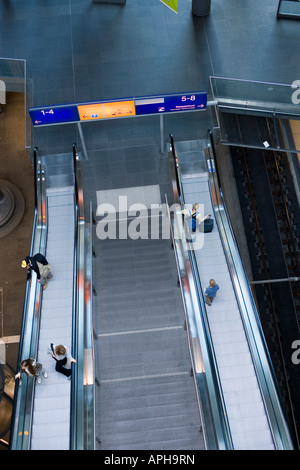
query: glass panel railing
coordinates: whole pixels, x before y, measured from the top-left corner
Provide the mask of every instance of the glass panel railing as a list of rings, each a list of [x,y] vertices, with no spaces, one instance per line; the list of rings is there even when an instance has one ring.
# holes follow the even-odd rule
[[[189,287],[186,291],[184,281],[181,287],[185,307],[191,356],[196,380],[196,385],[199,396],[199,402],[207,445],[208,449],[232,449],[233,445],[217,367],[208,321],[200,278],[193,250],[186,239],[187,228],[181,214],[184,198],[183,189],[181,183],[174,192],[175,200],[178,205],[178,210],[174,215],[172,223],[174,251],[177,262],[179,278],[187,279]],[[181,179],[172,136],[170,136],[173,167],[175,172],[173,179],[173,188]],[[176,199],[176,195],[181,197]]]
[[[276,380],[262,330],[258,314],[252,294],[239,253],[233,232],[223,199],[222,192],[220,187],[212,132],[209,132],[207,159],[209,159],[212,170],[210,173],[210,183],[214,208],[214,213],[221,237],[228,265],[239,306],[241,316],[259,383],[276,449],[293,449],[293,445],[280,401],[280,397]]]
[[[25,62],[24,81],[24,96],[25,118],[25,147],[28,153],[31,154],[31,150],[33,145],[32,122],[29,116],[28,109],[32,106],[33,102],[33,98],[32,79],[30,78],[28,69],[27,62]]]
[[[267,148],[279,151],[300,152],[300,143],[298,137],[298,132],[293,129],[300,120],[300,80],[294,80],[292,84],[282,84],[211,76],[210,80],[212,99],[216,106],[217,125],[220,129],[220,137],[222,144],[228,145],[263,149]],[[283,127],[287,128],[290,121],[292,132],[289,139],[285,139]],[[268,141],[271,137],[267,127],[272,126],[273,142]]]
[[[210,76],[210,83],[213,101],[216,101],[218,105],[225,105],[244,106],[250,109],[252,107],[263,109],[267,109],[280,113],[284,111],[296,115],[300,117],[299,98],[299,89],[300,85],[299,80],[295,80],[292,84],[285,84],[268,82],[245,80],[223,77]]]
[[[91,247],[92,241],[91,226],[87,227],[85,221],[82,176],[79,158],[75,143],[73,149],[74,175],[75,201],[75,211],[74,276],[72,350],[77,363],[72,372],[71,403],[71,418],[70,447],[74,450],[93,450],[95,437],[94,428],[94,356],[92,310],[92,264]]]
[[[25,148],[29,150],[32,144],[32,124],[27,111],[31,105],[32,97],[32,83],[29,78],[26,60],[23,59],[7,58],[0,57],[0,80],[5,84],[5,95],[11,92],[24,94],[24,109],[25,131]],[[1,86],[0,87],[0,103],[3,103],[2,99]],[[5,101],[6,103],[6,96]]]
[[[25,294],[22,325],[20,339],[18,362],[18,366],[22,360],[31,357],[35,358],[37,354],[41,299],[41,286],[36,279],[36,274],[32,272],[31,277],[27,280]],[[25,450],[30,448],[30,434],[35,381],[28,380],[26,374],[22,374],[22,379],[17,379],[15,386],[10,448],[14,450],[21,449]],[[46,188],[45,179],[45,174],[38,155],[38,150],[34,149],[34,156],[35,194],[35,212],[30,253],[32,255],[39,252],[44,254],[46,247],[47,225]]]
[[[93,260],[93,222],[92,203],[90,203],[90,207],[89,224],[86,224],[86,228],[85,237],[86,237],[85,246],[86,253],[85,254],[86,259],[85,270],[85,325],[84,360],[84,414],[85,418],[84,429],[84,450],[95,450],[95,363],[94,340],[93,313]]]
[[[25,70],[26,65],[25,60],[12,58],[5,58],[1,57],[0,60],[0,75],[1,79],[10,79],[11,81],[16,80],[21,80],[24,78]]]

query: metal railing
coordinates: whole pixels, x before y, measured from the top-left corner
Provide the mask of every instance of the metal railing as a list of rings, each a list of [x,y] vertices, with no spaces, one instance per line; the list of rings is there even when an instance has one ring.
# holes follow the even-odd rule
[[[94,424],[94,355],[92,313],[92,232],[91,227],[86,227],[84,215],[83,192],[81,177],[81,170],[75,145],[73,146],[74,172],[75,212],[73,292],[72,349],[72,355],[77,359],[76,367],[72,366],[70,425],[70,449],[83,450],[93,450],[95,437]],[[34,401],[35,381],[28,379],[26,374],[22,374],[22,381],[16,380],[10,446],[11,450],[29,450],[31,441],[31,429]],[[18,361],[28,357],[36,357],[38,349],[40,320],[41,298],[42,294],[41,285],[36,280],[36,274],[33,272],[26,286],[23,317]],[[30,254],[39,252],[45,255],[46,251],[47,227],[47,209],[45,175],[38,154],[38,150],[34,149],[35,195],[35,211]]]
[[[239,308],[241,317],[259,384],[276,450],[277,449],[283,449],[288,450],[293,449],[293,446],[281,403],[279,391],[272,364],[266,344],[256,307],[248,281],[245,272],[227,212],[222,193],[219,174],[217,164],[213,135],[212,131],[208,131],[208,140],[207,157],[212,170],[209,174],[210,187],[211,189],[216,222],[218,226],[227,262]]]
[[[10,449],[28,450],[30,448],[31,430],[31,425],[34,397],[35,385],[35,381],[29,380],[26,374],[22,374],[22,380],[16,379],[10,443]],[[42,289],[40,283],[37,283],[36,274],[31,271],[31,275],[26,284],[22,323],[18,359],[18,366],[22,359],[31,357],[35,358],[37,354],[40,320],[41,298]],[[38,153],[38,149],[35,147],[33,157],[34,163],[35,210],[30,253],[32,255],[39,252],[45,254],[46,249],[47,227],[47,217],[46,184],[44,171]]]
[[[181,213],[183,207],[184,196],[173,138],[170,134],[170,140],[174,174],[173,188],[175,197],[175,202],[179,204],[179,209],[173,220],[169,216],[173,233],[177,234],[173,238],[174,249],[179,279],[186,279],[190,288],[186,289],[185,283],[180,281],[187,322],[191,357],[196,384],[206,443],[209,449],[233,449],[233,444],[219,376],[207,317],[203,292],[194,252],[186,238],[187,229]]]
[[[77,450],[93,450],[95,438],[94,423],[94,382],[95,378],[94,369],[94,355],[92,309],[92,240],[91,219],[89,228],[85,222],[85,217],[82,180],[81,168],[76,146],[73,144],[74,183],[75,197],[74,273],[73,306],[72,350],[77,363],[72,372],[71,407],[70,449]]]
[[[29,78],[27,61],[23,59],[0,57],[0,79],[5,85],[6,94],[10,92],[18,92],[24,94],[24,112],[25,134],[25,147],[30,155],[30,159],[32,162],[32,125],[28,113],[28,109],[31,105],[32,89],[32,82]],[[0,99],[0,103],[4,104]],[[1,99],[1,91],[0,93],[0,97]]]

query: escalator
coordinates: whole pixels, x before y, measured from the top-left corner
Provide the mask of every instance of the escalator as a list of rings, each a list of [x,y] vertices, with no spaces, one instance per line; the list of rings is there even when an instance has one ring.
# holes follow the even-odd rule
[[[174,194],[179,206],[177,218],[182,218],[181,211],[186,204],[189,208],[196,202],[201,204],[202,214],[211,214],[215,221],[214,230],[210,233],[197,232],[194,242],[185,241],[197,294],[193,302],[199,305],[198,332],[202,334],[200,345],[202,352],[208,349],[212,351],[210,357],[204,356],[203,375],[207,377],[208,390],[207,401],[212,401],[217,391],[218,395],[219,409],[225,417],[225,424],[222,435],[227,439],[226,448],[239,449],[289,449],[293,448],[282,407],[275,377],[262,332],[255,306],[234,238],[220,188],[212,135],[210,132],[208,141],[186,142],[175,143],[172,136],[169,156],[174,170],[173,181]],[[204,292],[210,278],[215,278],[220,287],[216,298],[211,306],[205,305]],[[220,412],[205,415],[214,421],[212,425],[217,429]],[[218,379],[209,383],[209,376],[213,372]]]
[[[83,206],[80,161],[74,144],[72,153],[60,155],[40,156],[37,148],[34,153],[36,200],[36,207],[30,256],[40,252],[49,260],[53,277],[48,283],[47,289],[43,290],[33,271],[27,282],[18,362],[31,356],[42,364],[48,376],[39,383],[25,374],[16,382],[12,423],[11,449],[52,450],[83,449],[94,448],[93,353],[91,309],[91,245],[90,226],[85,221]],[[66,345],[77,362],[72,365],[71,380],[55,371],[55,362],[48,352],[49,343]],[[87,363],[86,357],[91,358]]]

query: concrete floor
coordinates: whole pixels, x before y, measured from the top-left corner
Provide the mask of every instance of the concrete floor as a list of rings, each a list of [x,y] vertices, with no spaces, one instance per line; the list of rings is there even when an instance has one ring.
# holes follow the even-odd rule
[[[25,203],[24,214],[19,224],[9,233],[5,236],[0,238],[0,262],[2,267],[0,271],[0,285],[3,295],[3,304],[1,305],[0,336],[6,345],[6,364],[15,371],[17,363],[18,344],[22,319],[25,288],[27,272],[21,268],[21,262],[30,251],[31,236],[34,213],[34,202],[33,171],[26,151],[24,147],[24,95],[16,93],[7,95],[7,104],[3,106],[3,111],[0,115],[0,142],[1,164],[1,179],[12,183],[21,191]]]

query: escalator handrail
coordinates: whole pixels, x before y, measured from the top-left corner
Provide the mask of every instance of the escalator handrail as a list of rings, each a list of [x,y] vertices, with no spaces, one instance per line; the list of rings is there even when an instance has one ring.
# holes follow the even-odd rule
[[[223,433],[222,433],[227,449],[233,449],[233,443],[224,397],[216,359],[210,330],[205,301],[196,259],[194,250],[189,250],[189,255],[193,273],[193,276],[196,281],[195,284],[197,291],[198,302],[200,302],[200,311],[202,312],[201,319],[203,326],[203,333],[206,339],[206,343],[209,344],[209,352],[211,368],[211,371],[215,387],[218,391],[218,399],[219,415],[221,416],[220,423]]]
[[[93,384],[94,374],[93,370],[94,364],[90,364],[86,362],[86,357],[90,352],[93,359],[93,342],[91,312],[91,261],[89,249],[91,241],[88,237],[88,232],[85,225],[85,216],[83,196],[83,190],[81,170],[76,144],[73,144],[73,164],[75,199],[75,219],[74,252],[73,293],[73,316],[72,339],[72,352],[77,362],[72,368],[71,400],[70,435],[70,449],[75,450],[90,450],[94,448],[94,432],[89,429],[94,426],[94,412],[93,393]],[[92,375],[92,385],[89,381]]]
[[[93,256],[96,256],[93,250],[93,208],[92,201],[90,201],[89,216],[89,222],[86,226],[85,260],[86,258],[85,273],[84,302],[85,302],[85,333],[84,344],[85,350],[84,373],[84,400],[85,416],[84,449],[87,450],[95,450],[95,438],[96,434],[95,425],[96,421],[95,414],[96,405],[95,407],[95,357],[93,311]]]
[[[216,222],[222,224],[223,230],[219,230],[222,242],[226,256],[243,323],[248,342],[262,394],[269,421],[274,443],[277,449],[293,449],[293,445],[280,401],[280,396],[279,389],[257,311],[242,261],[240,257],[239,252],[222,193],[220,181],[220,176],[217,164],[216,153],[213,137],[213,133],[209,129],[208,134],[209,139],[208,156],[212,170],[210,174],[212,181],[212,189],[214,190],[213,205],[216,217]],[[238,259],[238,266],[234,260],[233,259]],[[211,147],[211,156],[209,151]]]
[[[201,324],[198,328],[202,328],[203,336],[205,341],[205,345],[208,356],[208,362],[210,369],[212,382],[211,386],[213,389],[212,396],[216,396],[218,409],[218,415],[214,420],[219,423],[221,428],[222,440],[228,450],[233,448],[232,438],[226,409],[220,380],[216,361],[215,354],[208,321],[203,291],[201,284],[200,277],[195,256],[193,249],[188,250],[189,261],[193,274],[193,279],[195,284]],[[182,210],[184,207],[184,196],[176,153],[175,152],[175,144],[173,136],[170,133],[170,143],[173,161],[177,187],[179,197],[179,203]],[[186,224],[184,217],[182,222]],[[218,429],[215,435],[219,435]]]
[[[23,315],[21,328],[17,368],[22,360],[29,357],[36,357],[37,351],[40,313],[41,303],[41,286],[36,281],[36,274],[31,272],[31,276],[27,279],[26,284],[23,308]],[[34,387],[35,382],[32,380],[27,380],[26,374],[22,374],[22,380],[16,379],[13,408],[11,423],[10,449],[29,449],[30,445],[30,435],[28,423],[31,423],[33,407]],[[46,194],[45,175],[40,161],[38,163],[38,148],[34,148],[33,156],[34,168],[34,217],[31,244],[30,252],[31,256],[38,252],[44,252],[45,250],[47,223]],[[21,399],[20,394],[22,394],[23,400]]]
[[[181,206],[184,206],[183,188],[182,187],[180,178],[179,174],[179,170],[178,161],[175,148],[175,143],[173,135],[171,133],[169,134],[170,140],[170,144],[173,162],[175,173],[175,177],[178,194],[179,202]]]
[[[79,252],[78,254],[79,246],[79,225],[80,213],[78,191],[77,159],[78,157],[76,144],[73,144],[72,152],[73,158],[73,178],[74,182],[75,206],[74,237],[74,253],[73,257],[74,261],[73,274],[73,307],[72,330],[72,348],[71,346],[72,356],[77,360],[76,367],[72,366],[71,400],[70,407],[71,412],[70,415],[70,449],[75,450],[77,449],[77,408],[76,404],[78,400],[78,376],[77,372],[81,365],[78,359],[80,353],[77,348],[78,324],[77,318],[78,300],[78,262]]]

